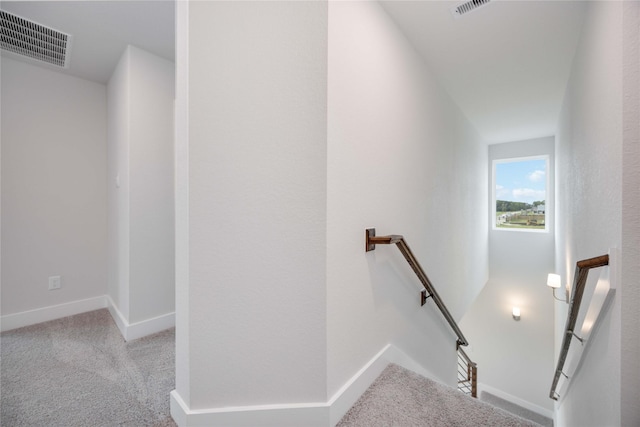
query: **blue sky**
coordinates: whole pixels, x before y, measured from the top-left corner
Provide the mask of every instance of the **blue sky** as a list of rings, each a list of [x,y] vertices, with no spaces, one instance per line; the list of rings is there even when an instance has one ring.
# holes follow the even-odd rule
[[[531,203],[540,200],[545,200],[546,180],[546,159],[529,160],[504,162],[495,162],[496,200],[501,200]]]

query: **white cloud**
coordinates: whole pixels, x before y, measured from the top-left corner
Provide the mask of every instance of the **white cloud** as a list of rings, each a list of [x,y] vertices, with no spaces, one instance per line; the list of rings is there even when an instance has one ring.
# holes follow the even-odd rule
[[[532,182],[540,182],[544,180],[546,175],[545,171],[541,170],[536,170],[528,175],[528,179]]]
[[[513,190],[512,194],[515,199],[523,199],[531,201],[538,200],[545,200],[545,190],[537,190],[526,188],[518,188]]]
[[[510,190],[498,184],[496,184],[495,195],[496,199],[503,199],[505,195],[506,196],[510,194]]]

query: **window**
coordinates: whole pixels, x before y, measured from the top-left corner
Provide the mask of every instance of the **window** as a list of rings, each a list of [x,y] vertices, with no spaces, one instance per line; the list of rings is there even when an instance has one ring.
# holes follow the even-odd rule
[[[548,156],[537,156],[524,158],[493,160],[493,223],[494,229],[504,229],[522,231],[547,231],[546,201],[548,184]]]

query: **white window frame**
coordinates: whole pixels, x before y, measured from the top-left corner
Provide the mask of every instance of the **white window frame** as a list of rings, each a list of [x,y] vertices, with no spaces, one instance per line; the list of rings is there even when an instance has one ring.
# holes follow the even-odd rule
[[[551,184],[551,177],[552,175],[549,170],[550,166],[550,155],[534,155],[532,156],[527,156],[511,158],[492,159],[492,166],[491,199],[491,218],[492,230],[498,231],[540,233],[550,233],[550,205],[552,201],[549,200]],[[528,161],[531,160],[545,160],[545,229],[529,229],[507,228],[497,227],[496,223],[497,219],[496,204],[496,165],[502,163],[513,163],[521,161]]]

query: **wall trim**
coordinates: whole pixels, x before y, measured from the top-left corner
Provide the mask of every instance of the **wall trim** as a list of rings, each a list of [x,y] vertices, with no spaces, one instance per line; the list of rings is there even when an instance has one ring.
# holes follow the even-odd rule
[[[381,350],[352,377],[326,402],[319,402],[273,405],[262,405],[239,407],[231,407],[191,410],[176,390],[172,391],[170,395],[171,416],[180,427],[201,426],[249,426],[272,427],[322,426],[326,427],[336,425],[339,421],[380,374],[389,363],[394,363],[437,381],[442,382],[432,375],[414,360],[392,344],[388,344]]]
[[[107,302],[107,307],[110,314],[124,339],[126,340],[126,334],[127,330],[128,322],[124,316],[119,310],[113,301],[110,296],[106,296]]]
[[[329,407],[323,403],[309,403],[274,405],[261,405],[241,407],[232,407],[190,410],[175,389],[170,394],[171,415],[180,427],[195,426],[224,426],[228,427],[235,426],[286,427],[309,426],[329,426]]]
[[[401,352],[392,345],[388,344],[366,364],[335,393],[327,403],[329,410],[329,417],[330,425],[336,425],[341,419],[382,372],[389,363],[394,363],[394,356]]]
[[[505,392],[482,383],[478,383],[478,396],[482,391],[486,391],[491,394],[532,411],[549,418],[554,420],[554,411],[542,407]]]
[[[100,309],[107,308],[126,342],[165,330],[175,326],[175,312],[169,313],[142,321],[130,324],[117,308],[110,297],[106,295],[90,298],[57,305],[6,315],[0,317],[0,331],[2,332],[62,318]]]
[[[10,330],[58,319],[107,307],[107,297],[103,294],[102,296],[85,299],[62,304],[45,307],[2,316],[0,318],[0,331],[4,332]]]
[[[129,323],[122,313],[120,312],[110,296],[106,296],[107,303],[107,307],[125,341],[129,341],[141,338],[170,328],[175,327],[175,312],[171,312],[160,316],[134,323]]]

